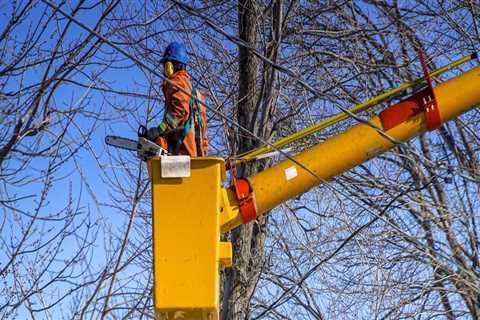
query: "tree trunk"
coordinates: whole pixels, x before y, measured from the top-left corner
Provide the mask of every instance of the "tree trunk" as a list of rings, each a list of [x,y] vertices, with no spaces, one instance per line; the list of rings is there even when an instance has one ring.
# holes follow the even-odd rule
[[[254,222],[236,229],[230,234],[234,252],[234,266],[225,272],[222,304],[221,319],[248,319],[250,314],[249,305],[261,267],[265,234],[265,219],[260,219]],[[239,45],[239,79],[238,84],[239,96],[237,110],[239,124],[251,131],[255,132],[258,125],[255,111],[259,97],[259,90],[257,90],[257,79],[259,72],[259,62],[252,52]],[[256,23],[258,8],[255,0],[240,0],[238,6],[239,35],[242,40],[254,47],[257,41],[257,27]],[[238,147],[240,152],[248,150],[257,145],[258,141],[242,132],[238,132]],[[240,168],[238,176],[248,176],[256,172],[260,168],[256,163]]]

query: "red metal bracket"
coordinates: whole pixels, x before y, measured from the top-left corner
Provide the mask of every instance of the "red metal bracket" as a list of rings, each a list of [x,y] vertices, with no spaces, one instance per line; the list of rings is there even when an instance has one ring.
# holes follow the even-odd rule
[[[428,69],[423,52],[422,50],[419,53],[422,66],[428,86],[409,97],[381,112],[379,116],[384,130],[386,131],[396,126],[421,112],[425,112],[426,125],[428,130],[431,131],[436,129],[441,126],[442,122],[437,102]]]
[[[234,189],[239,205],[240,215],[241,213],[243,223],[245,224],[251,221],[256,219],[257,215],[257,210],[254,199],[250,184],[247,179],[241,178],[237,179],[235,172],[235,164],[233,160],[230,160],[230,169],[232,181],[232,189]]]
[[[430,78],[428,67],[425,56],[424,52],[421,48],[419,51],[419,55],[425,77],[427,81],[429,90],[429,94],[425,96],[422,100],[422,109],[425,113],[427,128],[430,132],[440,127],[442,123],[440,114],[432,83],[431,76]]]

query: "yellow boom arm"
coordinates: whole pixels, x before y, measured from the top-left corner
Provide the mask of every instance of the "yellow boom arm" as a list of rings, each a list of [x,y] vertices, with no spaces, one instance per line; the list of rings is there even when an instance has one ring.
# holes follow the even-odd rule
[[[256,207],[256,215],[262,215],[289,199],[305,192],[324,181],[340,174],[388,150],[394,146],[393,142],[379,133],[376,129],[367,124],[358,124],[350,129],[327,140],[297,155],[294,159],[308,169],[308,171],[288,159],[247,179],[251,189],[251,206]],[[443,123],[456,117],[480,103],[480,66],[445,82],[434,88],[440,118]],[[370,119],[370,124],[383,131],[395,141],[404,142],[425,132],[427,128],[425,112],[420,112],[418,104],[419,94],[400,102],[386,110],[381,114]],[[235,192],[230,189],[228,198],[231,209],[228,215],[223,217],[221,228],[223,233],[247,221],[243,216]],[[386,127],[391,122],[400,122],[391,128]],[[422,94],[429,93],[421,92],[419,98],[423,98]]]

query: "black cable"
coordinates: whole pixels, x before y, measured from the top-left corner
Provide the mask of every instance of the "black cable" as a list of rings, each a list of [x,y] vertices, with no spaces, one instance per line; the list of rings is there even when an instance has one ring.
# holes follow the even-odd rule
[[[180,91],[204,106],[210,111],[216,114],[220,117],[264,144],[269,146],[300,167],[317,179],[321,183],[326,181],[316,174],[310,169],[283,151],[277,148],[270,143],[258,136],[257,135],[225,115],[221,112],[209,106],[208,106],[197,98],[191,95],[191,92],[188,92],[174,83],[164,75],[158,72],[133,56],[126,51],[124,49],[113,43],[96,31],[90,28],[52,3],[48,0],[40,0],[44,3],[52,8],[55,12],[59,12],[68,19],[75,23],[83,29],[99,38],[103,42],[133,61],[143,68],[174,86]]]
[[[280,65],[275,63],[256,50],[256,48],[237,37],[228,33],[222,28],[217,25],[210,19],[206,16],[202,14],[195,8],[177,0],[169,0],[178,5],[181,9],[190,14],[199,17],[208,25],[234,43],[247,49],[253,53],[259,59],[275,68],[279,71],[286,74],[314,95],[314,97],[320,99],[321,97],[321,93],[296,75],[296,74]],[[383,137],[395,146],[404,146],[412,152],[420,157],[420,162],[426,167],[436,167],[436,164],[429,159],[422,155],[418,155],[414,149],[404,142],[398,141],[389,135],[382,129],[378,127],[369,121],[359,117],[350,111],[337,104],[335,106],[350,117],[362,124],[367,125],[372,128]],[[265,143],[262,138],[257,137],[257,139],[291,160],[297,164],[299,164],[284,152],[275,147],[269,143]],[[318,179],[318,177],[314,173],[313,175]],[[305,169],[305,166],[298,165],[300,166]],[[306,170],[310,173],[312,171]]]
[[[279,71],[286,74],[306,89],[318,99],[321,99],[321,93],[303,80],[290,70],[287,69],[280,65],[275,63],[256,50],[257,49],[241,39],[228,33],[222,28],[216,25],[214,22],[194,8],[177,0],[171,0],[183,10],[190,14],[198,17],[205,21],[205,23],[234,43],[247,49],[262,61],[267,63]],[[387,134],[386,132],[369,121],[361,118],[339,104],[335,104],[336,107],[346,114],[360,123],[368,125],[375,130],[386,139],[396,145],[402,144],[402,142],[396,140]],[[270,147],[273,147],[269,144]],[[275,150],[279,150],[275,148]]]

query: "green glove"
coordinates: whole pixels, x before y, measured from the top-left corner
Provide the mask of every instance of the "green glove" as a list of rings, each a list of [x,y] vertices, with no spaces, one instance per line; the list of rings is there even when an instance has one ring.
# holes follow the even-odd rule
[[[168,124],[164,121],[162,121],[158,127],[158,130],[160,134],[164,133],[168,128]]]
[[[146,135],[147,139],[152,140],[150,141],[155,141],[158,137],[166,132],[168,128],[168,126],[166,122],[162,121],[158,127],[152,127],[148,129]]]

